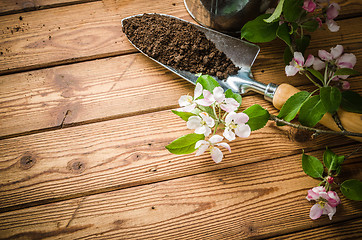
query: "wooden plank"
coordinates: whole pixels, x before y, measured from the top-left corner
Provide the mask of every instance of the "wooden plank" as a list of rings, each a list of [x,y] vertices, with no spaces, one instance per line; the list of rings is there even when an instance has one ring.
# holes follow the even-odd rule
[[[191,17],[186,12],[182,0],[170,1],[166,3],[161,0],[154,1],[150,3],[142,0],[130,0],[118,2],[108,1],[89,3],[28,13],[22,13],[23,20],[19,21],[20,14],[0,17],[0,50],[3,54],[3,60],[0,65],[0,73],[10,73],[15,71],[46,67],[60,64],[128,53],[135,52],[134,48],[130,45],[121,31],[120,20],[124,17],[140,13],[140,8],[144,12],[159,12],[177,16],[192,21]],[[362,28],[362,22],[355,19],[348,19],[341,22],[341,31],[333,34],[326,32],[322,39],[327,39],[331,42],[339,42],[346,32],[350,33]],[[358,35],[351,34],[355,43],[361,43]],[[324,40],[321,46],[325,46]]]
[[[0,64],[0,69],[3,73],[10,72],[15,69],[23,69],[36,68],[48,66],[53,66],[58,64],[123,54],[136,51],[129,43],[121,31],[121,25],[120,20],[125,17],[146,12],[160,12],[177,16],[190,20],[192,19],[185,10],[182,0],[170,1],[166,3],[162,0],[154,0],[151,5],[148,1],[140,0],[123,0],[116,3],[113,1],[100,1],[58,8],[48,9],[40,11],[23,13],[0,17],[0,48],[2,60]],[[18,20],[22,15],[22,21]]]
[[[170,72],[149,60],[141,54],[135,54],[113,58],[93,61],[23,73],[8,75],[0,77],[0,135],[3,136],[46,128],[59,127],[63,125],[92,121],[96,119],[101,120],[138,114],[142,112],[158,111],[164,109],[175,108],[178,103],[178,98],[182,95],[193,92],[193,86]]]
[[[260,161],[302,153],[302,148],[307,151],[315,149],[323,149],[327,146],[331,147],[355,143],[350,139],[343,137],[321,135],[311,141],[309,135],[288,127],[276,127],[274,122],[269,122],[268,126],[255,132],[247,139],[241,139],[231,142],[232,153],[226,153],[226,159],[220,164],[215,164],[207,154],[196,158],[192,155],[172,155],[164,147],[175,139],[192,131],[187,129],[185,122],[169,111],[163,111],[119,119],[20,137],[0,140],[0,169],[1,173],[0,186],[0,207],[4,208],[33,202],[78,195],[83,193],[90,194],[170,179],[188,175]],[[353,148],[352,144],[349,149]]]
[[[269,160],[216,171],[211,171],[201,174],[100,194],[0,214],[0,233],[3,238],[20,239],[46,238],[53,239],[72,239],[76,238],[95,239],[223,239],[265,238],[325,225],[332,223],[326,215],[313,222],[309,217],[309,209],[313,204],[305,199],[308,189],[318,185],[318,181],[306,176],[302,171],[299,154],[287,157]],[[362,203],[350,201],[341,196],[342,205],[337,206],[337,212],[333,218],[334,223],[343,222],[349,219],[362,217],[361,209]],[[362,175],[360,157],[360,153],[355,160],[351,159],[343,168],[345,176],[361,179]],[[349,147],[338,148],[337,152],[351,151]],[[192,167],[189,157],[188,162],[184,162],[185,169]],[[323,151],[313,152],[316,157],[321,157]]]
[[[295,240],[304,239],[333,239],[337,240],[342,239],[362,239],[362,218],[345,221],[341,223],[330,224],[330,225],[310,229],[290,234],[280,236],[273,238],[268,238],[271,240],[275,240],[290,239],[288,240],[297,239]]]
[[[0,137],[32,132],[42,129],[57,128],[71,124],[77,124],[115,118],[176,107],[178,98],[182,95],[193,92],[193,86],[140,54],[132,54],[123,56],[92,61],[8,75],[0,76]],[[272,82],[278,84],[288,82],[296,86],[306,85],[309,81],[304,76],[286,77],[284,71],[284,65],[280,55],[274,47],[262,48],[262,53],[258,58],[253,68],[254,79],[266,83]],[[355,53],[358,59],[362,58],[362,46],[358,48],[360,44],[351,44],[346,51]],[[361,76],[351,78],[351,85],[353,90],[361,92]],[[254,99],[244,101],[244,107],[252,106]],[[355,69],[362,72],[362,65],[358,61]],[[279,44],[271,44],[276,47]]]
[[[0,15],[12,14],[13,13],[24,11],[29,11],[43,9],[47,8],[63,6],[67,5],[76,4],[94,1],[99,1],[97,0],[6,0],[4,1],[0,1]]]

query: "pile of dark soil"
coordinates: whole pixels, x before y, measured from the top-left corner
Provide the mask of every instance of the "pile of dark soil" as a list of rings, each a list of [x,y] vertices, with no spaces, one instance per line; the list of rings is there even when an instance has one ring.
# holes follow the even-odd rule
[[[123,31],[134,45],[148,55],[160,62],[176,69],[189,71],[193,73],[200,73],[215,76],[221,79],[226,79],[228,75],[234,75],[239,70],[226,55],[215,47],[215,44],[208,40],[203,32],[199,31],[196,27],[189,23],[180,20],[157,14],[144,14],[142,15],[127,19],[123,21]]]

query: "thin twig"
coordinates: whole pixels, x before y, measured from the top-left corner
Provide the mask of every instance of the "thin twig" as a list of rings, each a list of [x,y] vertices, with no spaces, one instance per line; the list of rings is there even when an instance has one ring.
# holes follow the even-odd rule
[[[278,123],[281,123],[288,126],[294,127],[294,128],[306,130],[314,132],[316,134],[327,134],[340,135],[349,136],[362,137],[362,133],[358,133],[346,131],[341,131],[339,132],[335,131],[325,130],[309,127],[304,126],[302,125],[291,123],[279,118],[278,117],[274,115],[270,115],[270,120],[272,120]]]

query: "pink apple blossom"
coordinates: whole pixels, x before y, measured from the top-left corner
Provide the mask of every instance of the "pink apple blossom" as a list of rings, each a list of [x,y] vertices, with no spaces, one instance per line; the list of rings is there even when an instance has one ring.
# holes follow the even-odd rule
[[[230,112],[226,117],[225,120],[225,129],[223,135],[224,137],[230,141],[232,141],[236,138],[235,133],[237,136],[245,138],[250,136],[251,131],[250,126],[246,124],[248,122],[249,118],[247,114],[243,113]]]
[[[199,83],[197,83],[194,92],[194,97],[188,95],[184,95],[180,97],[179,101],[178,101],[181,108],[179,109],[178,110],[178,111],[185,112],[189,112],[193,111],[196,107],[197,106],[196,99],[201,96],[203,89],[201,84]]]
[[[343,53],[344,49],[342,45],[337,45],[337,46],[333,48],[332,47],[330,52],[328,52],[324,50],[319,50],[318,53],[318,57],[315,57],[315,59],[313,64],[313,68],[316,70],[321,70],[326,67],[326,63],[328,63],[333,66],[336,66],[337,69],[344,68],[348,68],[352,69],[355,65],[357,60],[355,55],[351,53]],[[334,76],[333,80],[337,81],[340,79],[345,79],[350,75],[339,75],[335,77]],[[347,87],[347,82],[345,86]]]
[[[314,12],[314,11],[316,8],[316,3],[312,0],[304,0],[303,9],[304,9],[308,12]]]
[[[313,200],[317,203],[313,205],[310,210],[310,218],[314,220],[319,218],[322,214],[324,214],[328,215],[330,220],[332,220],[332,218],[336,211],[336,206],[340,204],[340,199],[336,192],[332,191],[331,191],[326,192],[326,190],[323,186],[317,186],[319,187],[315,187],[312,189],[308,190],[308,194],[306,198],[309,201]]]
[[[306,62],[301,52],[294,52],[294,57],[290,63],[290,65],[288,65],[285,67],[285,71],[287,76],[294,76],[296,73],[301,71],[304,70],[304,67],[309,67],[313,64],[314,60],[314,56],[310,54],[307,59]]]
[[[204,98],[196,101],[199,104],[203,106],[211,106],[214,102],[218,106],[223,110],[227,112],[232,112],[237,110],[240,104],[233,98],[226,98],[224,92],[223,88],[219,87],[215,87],[212,94],[207,90],[203,90],[203,94]]]
[[[221,151],[218,147],[215,147],[215,145],[225,147],[230,153],[231,151],[230,146],[226,143],[221,143],[221,142],[223,139],[223,137],[219,135],[213,135],[208,141],[204,140],[199,140],[195,145],[195,149],[198,149],[196,153],[196,156],[198,156],[202,154],[207,150],[209,150],[211,154],[211,156],[215,163],[217,163],[221,162],[223,157],[223,153]]]
[[[215,123],[214,119],[209,116],[206,112],[202,112],[198,115],[200,116],[193,116],[189,117],[187,123],[187,127],[190,129],[195,129],[195,133],[199,134],[203,134],[206,136],[205,137],[211,134],[211,129],[215,124]]]

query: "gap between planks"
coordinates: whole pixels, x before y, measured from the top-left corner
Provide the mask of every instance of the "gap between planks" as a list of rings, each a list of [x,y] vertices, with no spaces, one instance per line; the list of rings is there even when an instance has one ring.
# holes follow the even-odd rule
[[[248,162],[240,164],[201,172],[185,174],[181,177],[177,175],[160,180],[154,180],[150,179],[142,182],[143,183],[137,182],[133,183],[126,186],[122,185],[117,185],[108,187],[101,189],[93,190],[81,193],[74,194],[70,194],[66,196],[40,200],[7,207],[0,208],[0,213],[10,212],[22,209],[44,205],[54,203],[80,198],[82,198],[81,202],[87,197],[116,191],[133,188],[135,187],[148,185],[170,181],[175,179],[184,178],[192,176],[196,176],[202,174],[216,172],[243,166],[274,160],[286,158],[293,156],[300,153],[292,153],[290,154],[273,158],[258,160],[252,162]],[[354,146],[362,146],[358,143],[354,144],[346,144],[340,145],[336,148],[340,148]],[[306,153],[312,154],[325,149],[321,147],[322,148],[314,149],[311,151],[304,151]],[[352,154],[348,159],[353,160],[355,158]],[[352,160],[352,163],[347,164],[355,164]]]
[[[133,112],[115,115],[107,117],[94,119],[90,120],[66,124],[64,123],[68,114],[70,110],[67,111],[60,125],[52,127],[33,130],[19,133],[2,136],[0,136],[0,141],[2,140],[19,137],[31,135],[48,132],[60,129],[75,127],[102,122],[110,121],[123,118],[152,113],[160,112],[174,109],[178,107],[178,105],[171,105],[165,107],[155,108]]]
[[[61,66],[65,66],[80,63],[105,59],[113,57],[118,57],[132,54],[136,54],[139,52],[135,49],[131,49],[129,50],[116,52],[112,52],[95,55],[80,57],[61,60],[42,64],[30,65],[23,67],[22,67],[11,69],[0,71],[0,76],[4,76],[13,74],[40,70]]]
[[[0,9],[0,16],[2,16],[21,13],[25,12],[36,11],[47,9],[74,5],[87,3],[92,2],[101,1],[103,0],[64,0],[62,1],[49,1],[45,1],[45,3],[38,1],[35,3],[26,3],[25,2],[24,7],[20,7],[18,3],[13,4],[14,1],[8,1],[9,6],[0,6],[4,9]],[[5,4],[2,5],[6,5],[6,2]]]

